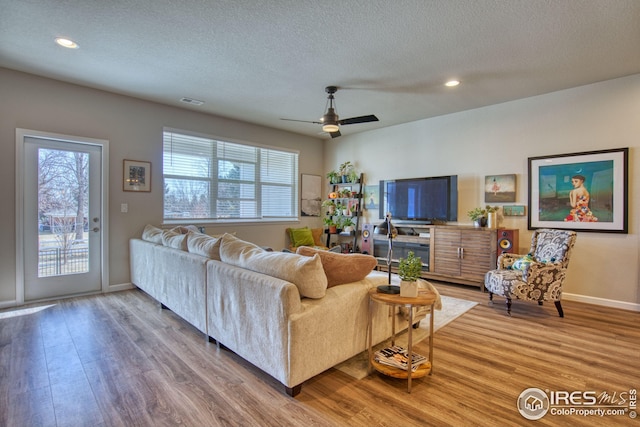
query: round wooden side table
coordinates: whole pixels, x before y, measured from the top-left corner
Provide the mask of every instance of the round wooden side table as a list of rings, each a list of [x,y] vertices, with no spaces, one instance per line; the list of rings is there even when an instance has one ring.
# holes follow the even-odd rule
[[[425,289],[420,289],[417,297],[402,297],[398,294],[391,294],[379,293],[376,288],[372,288],[369,292],[368,331],[368,342],[369,372],[371,372],[371,368],[386,375],[396,378],[407,379],[407,392],[411,393],[411,382],[412,378],[419,378],[432,374],[433,359],[434,304],[437,296],[433,291]],[[381,303],[397,307],[406,307],[409,313],[408,318],[408,339],[407,348],[409,365],[407,370],[385,365],[375,361],[372,348],[373,303]],[[428,306],[430,311],[429,316],[430,320],[428,361],[419,366],[415,372],[412,372],[411,366],[413,354],[412,350],[413,314],[413,307]],[[392,345],[395,345],[395,338],[396,332],[395,321],[396,315],[392,315]]]

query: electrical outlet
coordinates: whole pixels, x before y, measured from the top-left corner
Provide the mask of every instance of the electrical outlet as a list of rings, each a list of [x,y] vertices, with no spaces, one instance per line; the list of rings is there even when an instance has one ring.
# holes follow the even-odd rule
[[[128,204],[126,203],[121,203],[121,213],[128,213]]]

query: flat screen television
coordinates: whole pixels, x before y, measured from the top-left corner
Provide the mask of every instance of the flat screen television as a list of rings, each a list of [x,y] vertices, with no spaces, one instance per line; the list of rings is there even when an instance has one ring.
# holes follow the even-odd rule
[[[436,222],[457,221],[458,200],[457,175],[428,177],[380,181],[380,218],[386,218],[386,212],[390,212],[393,219],[405,221],[414,221],[427,224]]]

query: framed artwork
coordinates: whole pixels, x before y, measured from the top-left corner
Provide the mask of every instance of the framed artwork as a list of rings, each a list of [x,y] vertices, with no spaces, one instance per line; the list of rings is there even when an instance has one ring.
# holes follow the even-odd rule
[[[516,174],[508,174],[506,175],[493,175],[485,176],[485,181],[484,190],[486,203],[512,203],[516,201]]]
[[[503,205],[502,207],[504,216],[524,216],[525,214],[525,206],[523,205]]]
[[[375,210],[379,209],[379,185],[365,185],[364,188],[363,200],[364,204],[364,209],[368,209]]]
[[[316,217],[320,216],[322,199],[321,198],[321,189],[322,181],[320,175],[301,174],[301,216],[311,216]]]
[[[146,192],[151,192],[151,163],[143,161],[129,160],[125,159],[123,162],[123,191]]]
[[[622,233],[628,233],[628,148],[616,149],[528,158],[529,190],[528,229],[546,228],[569,229],[579,231]]]

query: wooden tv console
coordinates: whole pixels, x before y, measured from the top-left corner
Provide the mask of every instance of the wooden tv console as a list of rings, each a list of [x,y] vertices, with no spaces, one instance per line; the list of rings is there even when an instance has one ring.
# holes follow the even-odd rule
[[[398,230],[398,234],[392,241],[393,252],[391,266],[392,272],[396,272],[398,259],[406,257],[409,251],[422,258],[423,266],[422,278],[431,279],[468,285],[477,286],[484,290],[484,275],[488,271],[496,268],[498,233],[501,229],[492,229],[481,227],[438,225],[412,225],[400,224],[395,226]],[[386,234],[374,234],[374,255],[378,260],[378,270],[387,271],[388,238]],[[518,230],[512,230],[517,235]]]

